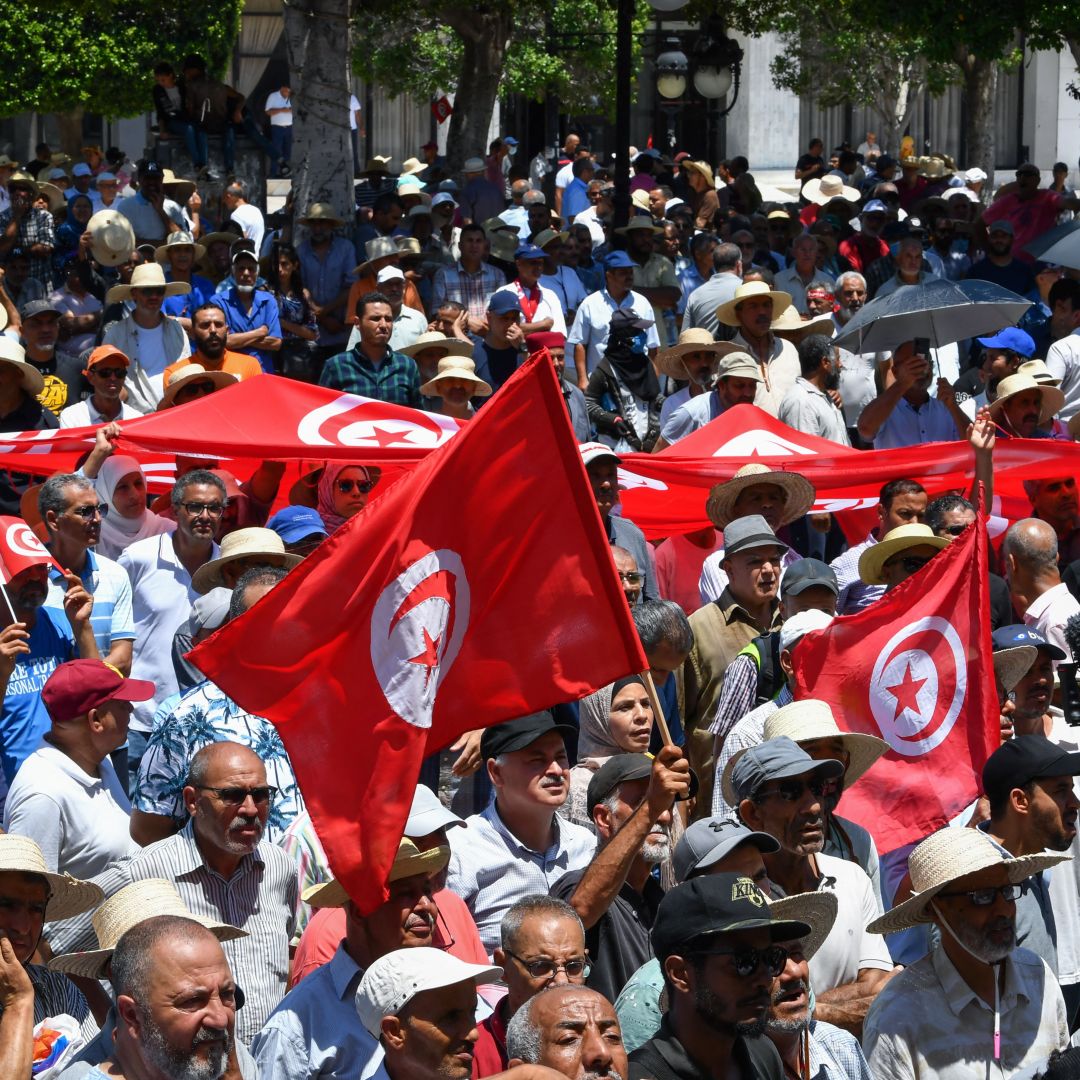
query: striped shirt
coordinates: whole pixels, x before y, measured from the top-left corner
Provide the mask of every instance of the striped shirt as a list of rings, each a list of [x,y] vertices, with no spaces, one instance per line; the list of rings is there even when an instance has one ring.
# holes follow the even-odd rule
[[[236,1037],[247,1045],[286,993],[289,964],[289,943],[293,930],[298,893],[295,864],[276,846],[263,840],[253,854],[244,856],[228,881],[206,865],[195,839],[192,820],[180,833],[155,843],[118,862],[92,880],[102,888],[107,898],[134,881],[160,877],[172,881],[188,909],[197,916],[243,928],[249,936],[222,944],[236,983],[243,989],[246,1001],[236,1018]],[[88,914],[51,942],[55,954],[97,948]]]
[[[453,267],[442,267],[434,274],[432,296],[432,311],[436,311],[447,300],[455,301],[463,305],[472,318],[485,318],[490,297],[499,288],[506,284],[506,276],[502,271],[486,263],[481,263],[480,269],[473,273],[466,271],[459,260]]]
[[[810,1024],[809,1055],[811,1080],[873,1080],[868,1064],[856,1037],[849,1032],[824,1022],[812,1020]]]
[[[830,563],[830,567],[834,571],[840,591],[837,606],[837,615],[852,614],[868,606],[883,596],[885,592],[885,585],[866,585],[859,576],[858,563],[863,552],[877,543],[877,539],[872,532],[862,543],[848,549]]]
[[[116,562],[87,549],[85,565],[80,576],[84,587],[93,597],[91,623],[99,653],[102,659],[108,656],[113,642],[135,639],[131,586],[127,572]],[[54,610],[64,619],[65,577],[54,567],[50,567],[48,594],[44,605]]]
[[[34,1006],[33,1017],[35,1026],[44,1020],[66,1014],[72,1017],[79,1023],[83,1039],[88,1041],[94,1037],[99,1029],[82,993],[66,976],[35,964],[25,964],[26,970],[34,990]],[[0,1014],[4,1008],[0,1005]]]

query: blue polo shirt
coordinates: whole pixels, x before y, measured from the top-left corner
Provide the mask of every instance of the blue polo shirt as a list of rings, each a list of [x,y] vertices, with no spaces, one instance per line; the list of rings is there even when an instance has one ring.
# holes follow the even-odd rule
[[[102,658],[107,657],[113,642],[120,640],[132,640],[136,638],[132,609],[132,591],[127,573],[118,563],[88,550],[86,563],[81,576],[82,583],[94,600],[91,623],[99,652]],[[49,589],[45,604],[64,625],[68,625],[63,606],[66,591],[64,576],[54,567],[49,568]]]
[[[197,308],[213,300],[215,293],[214,283],[209,279],[200,275],[192,274],[190,283],[191,289],[189,293],[166,297],[161,308],[164,314],[174,317],[190,319]],[[170,282],[174,280],[171,271],[167,269],[165,273],[166,280]]]
[[[277,301],[271,293],[256,288],[252,296],[251,309],[247,311],[241,306],[238,293],[234,287],[227,292],[215,294],[209,301],[221,308],[224,312],[229,333],[245,333],[265,325],[271,337],[282,337]],[[265,372],[274,373],[273,352],[248,347],[244,350],[257,358]]]

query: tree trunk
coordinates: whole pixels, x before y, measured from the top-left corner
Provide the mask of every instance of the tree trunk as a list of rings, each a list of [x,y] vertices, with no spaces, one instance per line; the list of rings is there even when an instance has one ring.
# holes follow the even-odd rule
[[[293,118],[292,181],[294,219],[302,216],[313,202],[329,202],[351,228],[355,213],[353,166],[348,115],[350,46],[350,0],[287,0],[284,6],[284,28],[289,61]],[[300,241],[294,229],[294,242]]]
[[[996,161],[995,104],[998,69],[996,64],[964,50],[958,56],[958,62],[964,76],[966,108],[965,137],[965,167],[981,167],[989,178],[986,188],[993,191],[993,178]]]
[[[487,150],[487,137],[497,96],[511,28],[509,15],[471,13],[465,26],[452,24],[462,37],[463,49],[461,72],[457,85],[447,144],[448,152],[448,171],[457,173],[466,158],[474,156],[485,157]]]
[[[60,135],[60,148],[75,161],[81,160],[81,149],[84,144],[83,135],[83,122],[84,110],[82,106],[76,106],[65,112],[54,114]]]

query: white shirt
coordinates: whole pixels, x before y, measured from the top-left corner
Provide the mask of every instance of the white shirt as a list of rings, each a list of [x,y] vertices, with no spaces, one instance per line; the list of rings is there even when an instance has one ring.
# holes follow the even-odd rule
[[[1066,653],[1069,660],[1073,659],[1064,636],[1065,623],[1071,616],[1080,612],[1080,603],[1073,597],[1064,581],[1039,596],[1028,608],[1023,617],[1024,624],[1035,628],[1052,644],[1056,645]],[[1057,669],[1058,661],[1054,661],[1054,669]]]
[[[664,399],[661,409],[660,418],[660,423],[662,429],[672,413],[677,409],[688,402],[691,397],[689,384]]]
[[[591,374],[605,353],[611,316],[618,307],[629,308],[640,317],[652,321],[653,315],[651,304],[644,296],[631,290],[618,305],[604,288],[588,295],[577,310],[573,324],[567,337],[567,347],[583,344],[586,350],[586,372]],[[659,339],[656,326],[652,324],[646,332],[647,349],[659,349]],[[572,370],[572,353],[568,353],[567,370]]]
[[[1058,413],[1059,418],[1064,422],[1068,422],[1080,409],[1080,328],[1050,346],[1046,354],[1046,366],[1054,378],[1061,380],[1060,388],[1065,396],[1065,403]]]
[[[348,107],[349,115],[350,130],[353,131],[357,130],[356,113],[360,111],[361,107],[355,95],[351,94],[349,99],[349,103]]]
[[[11,786],[4,811],[4,830],[33,838],[42,850],[49,870],[85,879],[102,872],[114,861],[134,852],[138,847],[129,835],[130,802],[109,758],[101,761],[99,778],[87,774],[66,753],[43,741],[21,766]]]
[[[565,189],[573,179],[573,158],[572,160],[557,171],[555,179],[555,186],[561,189]]]
[[[718,600],[729,582],[728,574],[720,567],[725,557],[724,548],[712,553],[704,560],[699,581],[699,589],[702,605]],[[781,570],[785,570],[794,563],[802,559],[801,555],[789,548],[784,553],[781,559]]]
[[[93,405],[91,399],[87,398],[63,409],[59,416],[59,424],[60,428],[84,427],[109,422]],[[121,420],[136,418],[142,414],[129,406],[126,402],[122,402],[120,414],[114,419]]]
[[[291,98],[286,98],[278,91],[274,91],[267,97],[264,107],[265,112],[271,109],[286,109],[290,111],[283,113],[277,113],[269,117],[271,126],[292,126],[293,120],[291,108]]]
[[[172,656],[172,646],[175,632],[190,615],[191,606],[199,595],[192,588],[190,575],[176,554],[171,532],[145,538],[129,546],[119,555],[118,563],[128,573],[132,588],[132,603],[136,633],[130,677],[152,681],[157,689],[153,700],[135,703],[129,728],[146,732],[151,731],[154,712],[163,700],[177,691],[178,687]],[[214,543],[209,559],[218,558],[219,548]]]
[[[234,209],[230,215],[230,220],[234,221],[241,226],[244,236],[254,242],[256,252],[261,251],[265,227],[263,215],[257,207],[249,203],[244,203]]]

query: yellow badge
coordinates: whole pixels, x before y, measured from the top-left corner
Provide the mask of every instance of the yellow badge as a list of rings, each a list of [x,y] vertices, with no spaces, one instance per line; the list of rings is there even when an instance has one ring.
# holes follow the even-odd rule
[[[734,882],[732,890],[732,901],[743,900],[748,900],[756,906],[761,908],[766,902],[765,897],[753,881],[747,877],[740,877]]]

